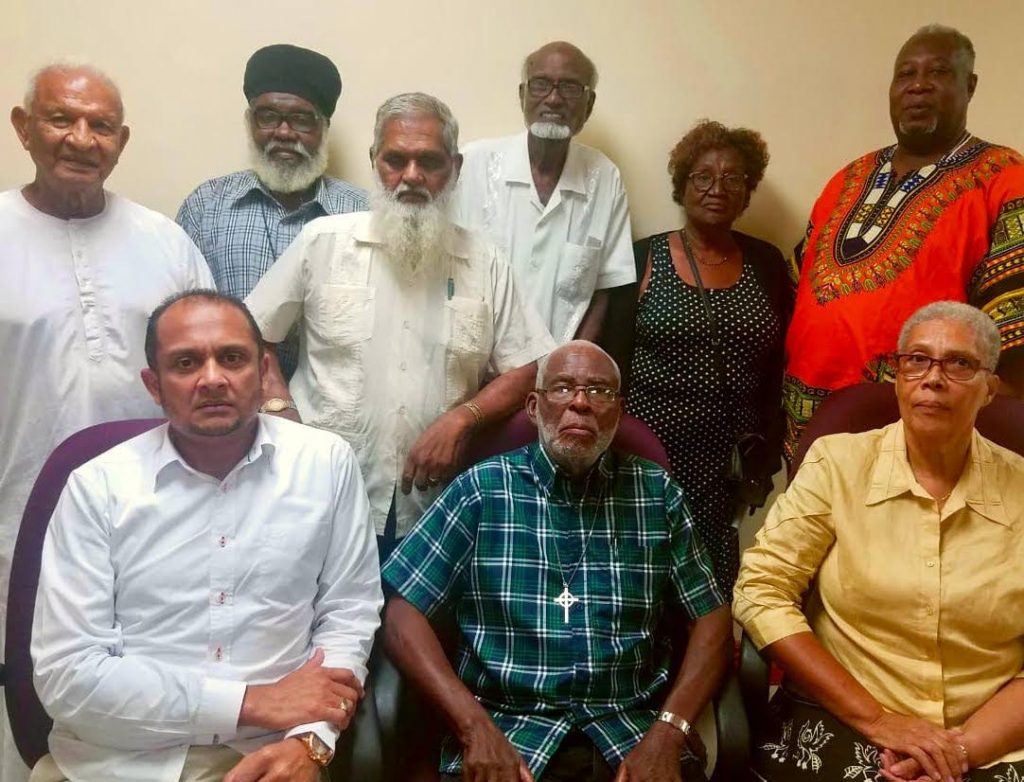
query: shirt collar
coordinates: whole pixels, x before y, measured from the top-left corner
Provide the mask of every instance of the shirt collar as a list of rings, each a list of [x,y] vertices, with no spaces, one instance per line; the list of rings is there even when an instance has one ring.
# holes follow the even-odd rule
[[[504,169],[503,178],[508,182],[514,182],[533,186],[533,177],[530,165],[528,149],[528,130],[519,136],[507,158],[508,162]],[[567,157],[556,189],[565,191],[569,191],[586,195],[586,189],[584,164],[577,144],[570,141]]]
[[[274,203],[278,203],[269,190],[257,176],[253,170],[247,170],[240,173],[228,194],[229,198],[236,204],[255,192],[260,194]],[[298,207],[300,210],[314,203],[320,207],[324,214],[334,214],[343,211],[339,198],[332,196],[326,185],[325,176],[320,176],[316,181],[313,197]]]
[[[450,255],[463,260],[468,260],[470,256],[470,234],[452,223],[450,224],[454,230],[447,232],[445,239],[445,251]],[[355,240],[360,243],[378,245],[383,246],[387,244],[373,213],[371,211],[369,220],[362,221],[355,227],[354,234]]]
[[[1003,526],[1010,526],[998,483],[991,446],[975,429],[972,433],[970,453],[967,463],[943,510],[944,516],[967,504],[980,516]],[[874,505],[908,492],[924,498],[929,497],[914,477],[907,455],[904,425],[901,420],[886,428],[871,477],[871,482],[865,504]]]
[[[580,483],[571,481],[565,472],[555,464],[542,445],[537,441],[528,446],[528,461],[532,468],[538,484],[547,495],[561,487],[570,494],[578,494]],[[598,485],[613,479],[617,468],[617,461],[612,450],[608,449],[599,458],[582,485],[587,486],[591,484]],[[600,480],[596,483],[592,480],[596,474]]]
[[[155,483],[159,483],[161,476],[173,465],[177,465],[187,472],[213,480],[212,476],[207,475],[196,470],[188,464],[177,450],[169,435],[170,424],[163,424],[161,438],[154,457],[153,466],[153,472],[155,476]],[[272,434],[268,429],[263,415],[259,415],[256,435],[252,444],[247,452],[228,474],[233,474],[244,466],[254,462],[262,457],[271,458],[276,448]]]

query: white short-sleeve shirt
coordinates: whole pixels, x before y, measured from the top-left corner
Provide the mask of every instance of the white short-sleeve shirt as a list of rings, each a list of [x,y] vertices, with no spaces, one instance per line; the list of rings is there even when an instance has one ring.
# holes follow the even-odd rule
[[[518,283],[559,345],[573,339],[595,291],[633,283],[636,278],[627,198],[617,167],[597,149],[571,142],[560,180],[546,205],[541,204],[533,181],[527,149],[527,132],[512,136],[471,142],[463,150],[464,160],[455,194],[456,221],[467,229],[482,232],[508,255]]]

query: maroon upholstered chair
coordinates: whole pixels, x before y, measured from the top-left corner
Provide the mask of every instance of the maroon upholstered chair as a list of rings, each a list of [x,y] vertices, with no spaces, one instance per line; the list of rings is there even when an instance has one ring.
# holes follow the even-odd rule
[[[24,512],[13,555],[8,604],[5,655],[5,696],[14,742],[22,758],[30,768],[48,751],[47,739],[52,723],[39,701],[33,686],[30,650],[32,624],[43,542],[50,518],[70,473],[79,466],[116,445],[162,423],[161,419],[136,419],[99,424],[76,433],[59,445],[47,460],[35,482]]]
[[[883,427],[899,419],[894,383],[864,383],[839,390],[829,396],[816,412],[807,426],[799,442],[789,474],[790,481],[814,440],[823,435],[844,432],[861,432]],[[1024,401],[998,395],[989,405],[981,409],[975,426],[981,434],[999,445],[1024,455]]]
[[[466,463],[467,467],[492,456],[527,445],[537,440],[537,430],[524,408],[508,419],[481,431],[470,443]],[[623,414],[611,447],[618,450],[640,456],[654,462],[667,471],[669,467],[669,460],[666,451],[656,436],[645,423],[630,415]]]

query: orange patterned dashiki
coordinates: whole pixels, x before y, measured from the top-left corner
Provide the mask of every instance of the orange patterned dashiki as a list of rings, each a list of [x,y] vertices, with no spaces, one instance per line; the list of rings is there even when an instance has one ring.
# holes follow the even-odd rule
[[[924,304],[939,300],[967,301],[989,313],[999,326],[1004,350],[1024,350],[1024,159],[1016,151],[971,138],[940,161],[897,180],[890,169],[895,146],[873,152],[853,162],[832,178],[814,206],[807,234],[796,256],[800,261],[799,285],[794,315],[787,336],[787,367],[783,394],[787,417],[786,454],[791,458],[802,429],[820,403],[834,390],[864,381],[892,380],[893,374],[889,355],[895,350],[899,329],[907,317]]]

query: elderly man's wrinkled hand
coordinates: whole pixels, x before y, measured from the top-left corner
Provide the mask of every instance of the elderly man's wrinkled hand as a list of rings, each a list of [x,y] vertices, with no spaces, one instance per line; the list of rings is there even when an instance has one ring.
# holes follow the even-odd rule
[[[319,779],[320,765],[311,759],[304,744],[296,738],[290,738],[267,745],[256,751],[245,756],[224,778],[224,782],[315,782]]]
[[[686,738],[682,732],[671,726],[656,722],[636,747],[628,754],[620,765],[613,782],[687,782],[681,775],[681,758],[686,747]]]
[[[467,782],[534,782],[534,778],[522,757],[498,728],[489,720],[483,720],[476,725],[462,738],[463,750],[463,761],[462,781]]]
[[[923,771],[929,779],[939,782],[962,782],[962,776],[967,770],[967,764],[960,747],[961,731],[949,730],[918,718],[885,712],[861,732],[875,745],[893,751],[900,758],[910,758],[919,765],[916,770],[908,763],[896,767],[897,772],[906,771],[920,778],[918,771]],[[914,779],[914,776],[900,777],[890,772],[889,779]]]
[[[475,424],[475,419],[471,412],[463,407],[457,407],[439,416],[414,443],[406,459],[401,481],[401,491],[406,494],[410,493],[414,485],[422,491],[451,479],[458,471]]]

